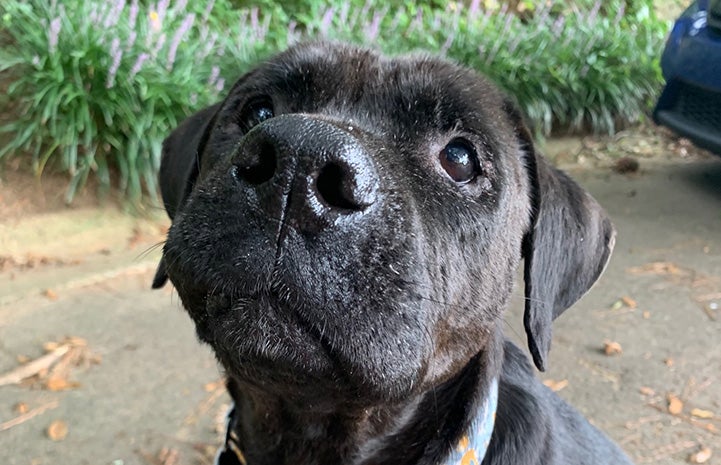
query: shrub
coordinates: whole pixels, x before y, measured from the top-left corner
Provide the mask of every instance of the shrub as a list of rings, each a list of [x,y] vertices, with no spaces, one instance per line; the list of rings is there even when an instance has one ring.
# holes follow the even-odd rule
[[[500,6],[498,10],[481,10],[477,0],[467,7],[451,2],[444,11],[426,8],[370,9],[348,12],[342,9],[331,9],[320,15],[328,22],[309,22],[310,32],[361,42],[370,40],[386,51],[394,53],[415,49],[436,50],[485,74],[514,96],[539,132],[547,135],[554,129],[590,129],[596,132],[613,132],[617,126],[638,121],[646,113],[662,82],[658,60],[668,25],[656,19],[651,9],[637,1],[638,10],[630,16],[624,15],[623,1],[606,2],[604,8],[611,16],[600,14],[601,3],[596,1],[590,9],[582,9],[559,1],[537,8],[529,15],[521,16]]]
[[[210,20],[210,7],[195,11],[178,2],[161,1],[150,7],[142,7],[138,2],[70,0],[61,2],[8,0],[2,7],[3,30],[12,42],[0,51],[0,71],[5,71],[10,81],[6,97],[16,108],[16,119],[1,129],[15,135],[0,151],[0,157],[12,152],[25,151],[31,153],[33,167],[40,174],[49,161],[71,176],[66,195],[68,203],[90,173],[94,173],[106,189],[111,183],[111,167],[119,172],[119,189],[135,204],[141,199],[144,183],[146,192],[156,193],[156,174],[159,167],[162,140],[181,119],[194,110],[218,99],[227,81],[223,71],[235,72],[228,64],[238,60],[249,62],[247,52],[257,45],[252,34],[245,33],[232,55],[224,55],[227,48],[220,28]]]
[[[244,0],[210,0],[206,3],[160,0],[155,4],[94,0],[5,0],[0,8],[3,35],[9,37],[8,45],[0,45],[0,71],[10,82],[6,97],[15,104],[18,118],[1,129],[12,134],[10,143],[0,150],[0,156],[28,151],[39,174],[49,162],[70,174],[67,201],[92,172],[104,187],[111,186],[111,173],[117,168],[120,190],[136,204],[146,192],[154,196],[162,140],[176,123],[189,113],[221,98],[227,79],[233,79],[261,59],[304,37],[322,36],[371,44],[390,54],[422,49],[435,51],[482,71],[513,95],[540,132],[547,134],[556,127],[611,132],[620,124],[637,121],[646,112],[661,83],[658,59],[667,25],[655,18],[647,0],[633,0],[633,11],[626,15],[623,1],[568,4],[559,0],[534,8],[534,2],[522,2],[527,9],[520,15],[502,5],[483,10],[481,1],[418,4],[409,0],[391,5],[379,0],[296,0],[284,3],[262,0],[262,15],[258,7],[244,7]]]

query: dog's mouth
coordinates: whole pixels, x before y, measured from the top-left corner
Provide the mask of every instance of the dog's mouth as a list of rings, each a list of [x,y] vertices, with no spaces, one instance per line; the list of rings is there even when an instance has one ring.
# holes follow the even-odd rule
[[[311,383],[315,385],[322,384],[332,379],[335,384],[345,371],[339,365],[338,358],[323,329],[309,322],[304,315],[302,300],[294,293],[267,290],[248,294],[208,293],[202,313],[207,320],[204,324],[196,320],[200,337],[211,345],[228,375],[263,388],[297,390],[299,386]]]
[[[224,286],[207,287],[196,281],[193,286],[174,281],[184,305],[195,322],[199,338],[210,345],[227,374],[240,381],[283,396],[319,396],[331,399],[357,399],[364,402],[399,398],[418,385],[418,379],[424,375],[427,341],[421,336],[426,330],[419,330],[420,321],[401,321],[397,319],[399,312],[409,319],[410,313],[401,307],[380,309],[376,303],[350,309],[336,302],[320,303],[311,289],[299,289],[279,279],[272,279],[273,284],[239,283],[237,275],[234,284],[225,281]]]

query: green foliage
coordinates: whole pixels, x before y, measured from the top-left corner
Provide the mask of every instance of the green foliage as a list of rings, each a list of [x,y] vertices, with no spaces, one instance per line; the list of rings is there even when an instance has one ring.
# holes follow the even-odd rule
[[[29,152],[38,174],[49,164],[70,174],[67,201],[92,172],[108,188],[117,171],[120,190],[135,204],[147,193],[154,197],[162,140],[183,117],[222,97],[226,84],[260,60],[302,38],[319,36],[370,44],[392,54],[418,50],[434,50],[483,72],[513,95],[540,131],[547,134],[554,128],[580,128],[611,133],[618,125],[636,121],[646,112],[662,81],[657,61],[668,25],[656,19],[646,0],[579,1],[569,6],[567,2],[553,1],[550,6],[535,7],[536,2],[522,2],[526,10],[521,15],[491,1],[460,3],[403,1],[391,4],[377,0],[296,0],[287,2],[234,0],[215,0],[208,3],[160,0],[156,3],[94,0],[4,0],[0,9],[0,72],[8,87],[6,97],[18,116],[0,129],[10,135],[10,142],[0,149],[0,157]]]
[[[360,19],[339,9],[333,16],[331,26],[326,28],[317,21],[308,23],[309,32],[357,42],[371,41],[388,53],[400,53],[415,49],[437,50],[451,58],[481,71],[513,95],[539,131],[546,134],[557,128],[577,130],[589,128],[597,132],[613,132],[617,126],[638,121],[646,113],[662,82],[658,60],[668,26],[654,17],[651,9],[636,0],[639,9],[632,15],[624,15],[623,1],[604,2],[605,14],[601,13],[599,1],[586,10],[560,1],[542,8],[528,10],[526,15],[518,15],[501,7],[497,10],[475,10],[452,3],[444,10],[406,6],[396,9],[362,10]]]
[[[0,129],[12,135],[11,141],[0,149],[0,157],[21,151],[31,153],[34,169],[40,174],[48,163],[72,176],[65,198],[69,202],[90,173],[94,173],[104,188],[111,186],[111,171],[119,174],[119,189],[135,204],[141,199],[144,185],[146,192],[156,193],[156,174],[159,167],[162,140],[179,121],[194,110],[219,99],[227,78],[220,70],[228,71],[234,78],[236,59],[248,64],[260,42],[247,30],[234,36],[238,45],[227,55],[229,40],[209,18],[209,11],[186,8],[179,2],[168,8],[141,7],[136,3],[72,0],[51,3],[44,0],[8,0],[1,6],[3,32],[11,41],[0,49],[0,71],[10,83],[5,98],[16,108],[17,118]]]

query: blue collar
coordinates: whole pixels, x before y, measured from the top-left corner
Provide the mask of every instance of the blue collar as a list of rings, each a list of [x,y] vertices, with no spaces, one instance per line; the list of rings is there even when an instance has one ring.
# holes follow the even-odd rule
[[[498,383],[497,379],[493,379],[489,386],[489,391],[487,397],[479,407],[468,429],[458,442],[455,448],[443,464],[444,465],[480,465],[485,457],[494,427],[497,407],[498,393]]]
[[[493,379],[490,384],[488,396],[480,406],[467,431],[460,439],[450,455],[442,465],[480,465],[484,458],[489,444],[494,427],[498,396],[498,379]],[[233,405],[227,415],[225,444],[219,449],[213,465],[247,465],[247,462],[238,444],[238,438],[234,430],[235,416],[235,408]]]

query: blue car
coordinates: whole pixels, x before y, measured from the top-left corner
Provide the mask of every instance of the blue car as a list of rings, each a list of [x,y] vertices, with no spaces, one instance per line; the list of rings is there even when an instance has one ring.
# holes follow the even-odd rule
[[[668,127],[701,147],[721,155],[721,0],[697,0],[686,10],[676,22],[669,37],[661,59],[661,65],[666,84],[654,111],[654,119],[657,123]]]

